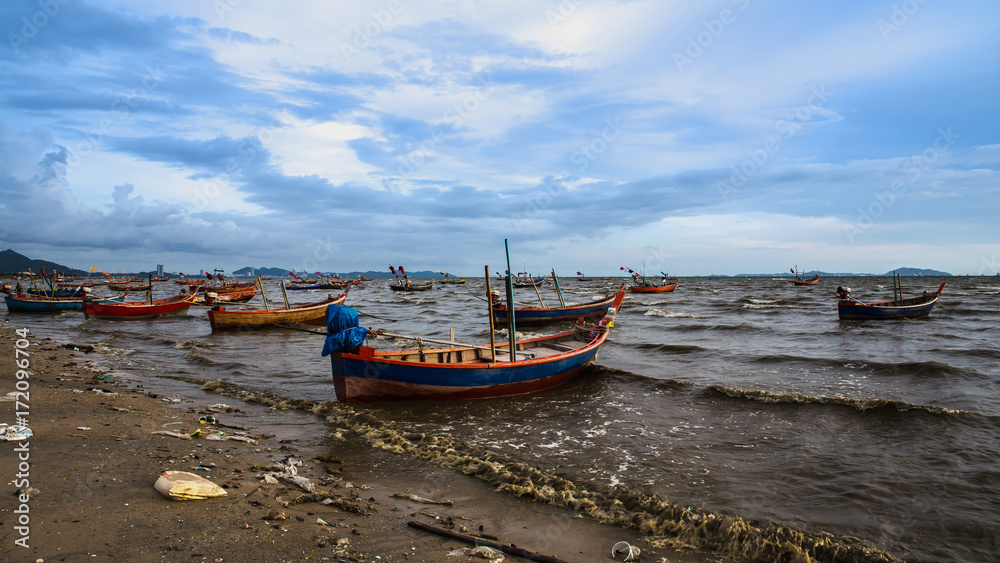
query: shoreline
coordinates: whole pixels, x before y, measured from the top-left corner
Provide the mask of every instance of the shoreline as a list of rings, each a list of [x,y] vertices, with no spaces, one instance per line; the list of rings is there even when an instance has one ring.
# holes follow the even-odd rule
[[[494,486],[456,470],[370,446],[352,431],[335,427],[320,415],[264,406],[204,391],[195,383],[181,402],[164,402],[153,382],[108,375],[92,367],[85,352],[66,349],[59,340],[29,335],[28,421],[34,435],[23,442],[4,442],[0,474],[9,479],[7,501],[0,501],[0,558],[13,561],[80,561],[97,559],[215,561],[464,561],[449,552],[472,545],[407,527],[410,519],[479,532],[524,549],[570,561],[609,561],[612,545],[621,540],[641,548],[643,561],[704,563],[721,557],[700,551],[653,547],[636,531],[599,523],[574,511],[494,491]],[[190,501],[167,500],[152,485],[164,470],[190,471],[228,488],[225,497]],[[292,485],[263,483],[260,474],[289,455],[300,461],[299,474],[309,479],[332,504],[322,504]],[[1,396],[15,391],[15,344],[19,339],[10,326],[0,325],[0,379],[6,387]],[[210,432],[233,430],[198,422],[203,416],[215,416],[222,425],[246,426],[251,434],[264,435],[257,444],[203,439]],[[24,504],[15,494],[19,461],[14,449],[27,442],[30,488],[37,489]],[[24,537],[17,529],[20,508],[26,504],[29,520],[28,549],[15,542]],[[16,402],[0,400],[0,422],[15,423]],[[393,494],[453,501],[453,507],[423,504]],[[168,430],[189,433],[200,429],[203,435],[189,440],[151,433]],[[204,407],[222,402],[238,410],[212,412]]]

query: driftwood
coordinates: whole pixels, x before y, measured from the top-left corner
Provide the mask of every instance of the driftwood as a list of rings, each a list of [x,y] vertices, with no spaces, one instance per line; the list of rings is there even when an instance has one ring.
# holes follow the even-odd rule
[[[567,563],[567,562],[552,556],[548,556],[533,552],[511,545],[505,545],[479,537],[461,533],[418,521],[409,521],[408,526],[421,529],[443,536],[471,543],[478,546],[487,546],[501,551],[507,554],[527,559],[544,563]]]
[[[447,506],[454,506],[454,502],[450,500],[435,500],[407,493],[392,493],[389,497],[407,500],[418,503]]]

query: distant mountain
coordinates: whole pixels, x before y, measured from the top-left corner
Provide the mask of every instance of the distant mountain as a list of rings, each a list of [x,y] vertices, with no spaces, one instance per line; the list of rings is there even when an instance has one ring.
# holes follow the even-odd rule
[[[43,266],[48,274],[55,270],[61,274],[63,273],[73,275],[87,275],[89,272],[82,270],[75,269],[50,261],[31,259],[12,250],[8,249],[0,252],[0,272],[11,273],[27,272],[29,269],[35,273],[40,273]]]
[[[894,272],[902,276],[953,276],[949,273],[930,269],[924,269],[905,267],[907,268],[901,268],[888,272],[882,275],[891,276]]]

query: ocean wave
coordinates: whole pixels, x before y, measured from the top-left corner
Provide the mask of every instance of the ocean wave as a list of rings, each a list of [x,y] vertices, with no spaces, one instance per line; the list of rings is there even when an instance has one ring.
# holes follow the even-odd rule
[[[846,406],[862,412],[883,409],[895,410],[900,412],[911,411],[918,411],[940,415],[980,415],[981,413],[935,406],[921,405],[896,400],[884,399],[869,399],[838,397],[818,397],[794,393],[777,393],[761,390],[751,390],[729,387],[722,385],[710,385],[704,393],[710,395],[722,395],[730,398],[747,400],[761,403],[784,404],[814,404]]]
[[[956,378],[981,377],[979,374],[968,369],[952,366],[946,363],[931,360],[915,362],[900,362],[896,363],[865,360],[826,358],[807,357],[788,355],[766,355],[749,359],[752,363],[770,365],[792,363],[805,363],[815,367],[841,368],[851,370],[865,370],[875,375],[915,377]],[[995,351],[984,351],[985,354],[992,355]]]
[[[196,348],[192,348],[184,358],[189,362],[201,365],[210,366],[227,370],[235,370],[246,367],[245,365],[234,362],[220,362],[198,354]]]
[[[660,316],[670,318],[705,318],[688,313],[682,313],[670,312],[655,308],[651,308],[644,313],[645,316]]]
[[[651,352],[673,354],[683,354],[702,351],[706,349],[696,345],[672,344],[648,343],[640,343],[638,344],[625,344],[625,346]]]

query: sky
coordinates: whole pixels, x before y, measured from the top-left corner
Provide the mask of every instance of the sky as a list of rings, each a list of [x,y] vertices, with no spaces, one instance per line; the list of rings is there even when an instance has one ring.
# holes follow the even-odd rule
[[[309,271],[440,270],[467,276],[505,268],[504,241],[508,240],[512,269],[598,276],[620,273],[620,267],[685,276],[810,270],[881,273],[907,265],[969,275],[1000,272],[1000,3],[990,0],[801,1],[515,0],[489,2],[184,0],[157,3],[122,0],[3,0],[0,14],[0,247],[77,268],[140,272],[162,264],[172,272],[267,266]]]

